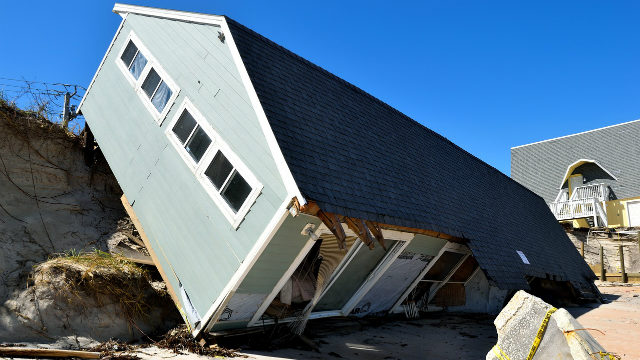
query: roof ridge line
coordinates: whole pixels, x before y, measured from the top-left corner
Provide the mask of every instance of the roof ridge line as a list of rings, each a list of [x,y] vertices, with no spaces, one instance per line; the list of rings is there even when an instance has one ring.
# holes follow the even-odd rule
[[[584,134],[599,131],[606,129],[629,124],[637,122],[640,122],[640,118],[635,120],[628,121],[621,123],[615,124],[602,127],[584,131],[557,137],[534,142],[517,146],[511,147],[511,150],[519,148],[537,144],[565,138]]]
[[[285,54],[312,66],[333,79],[345,84],[350,88],[365,95],[372,100],[381,104],[385,107],[399,114],[403,119],[428,131],[443,139],[450,144],[464,152],[483,165],[514,182],[526,190],[544,201],[543,198],[528,188],[504,173],[453,142],[443,135],[431,129],[405,114],[399,110],[357,86],[338,76],[299,55],[255,31],[227,16],[223,15],[226,20],[238,26],[242,29],[258,36],[261,40],[273,45],[280,51]]]

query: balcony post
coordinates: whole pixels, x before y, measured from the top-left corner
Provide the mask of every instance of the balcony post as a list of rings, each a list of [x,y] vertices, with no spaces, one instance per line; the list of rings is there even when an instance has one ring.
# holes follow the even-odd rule
[[[604,261],[604,256],[603,247],[601,244],[600,249],[600,280],[602,281],[606,281],[606,275]]]

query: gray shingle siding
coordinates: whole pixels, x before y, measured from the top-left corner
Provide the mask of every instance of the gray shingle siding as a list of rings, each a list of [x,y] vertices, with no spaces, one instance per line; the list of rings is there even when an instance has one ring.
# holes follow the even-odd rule
[[[588,132],[518,147],[511,149],[511,174],[512,178],[541,196],[548,202],[554,201],[559,191],[560,184],[568,166],[580,159],[586,159],[595,160],[615,176],[617,180],[612,179],[588,166],[584,166],[581,170],[586,170],[585,177],[585,183],[605,183],[609,185],[616,198],[621,199],[640,196],[640,120]]]
[[[388,224],[433,230],[468,239],[470,248],[486,274],[503,289],[527,289],[526,275],[544,277],[548,274],[582,285],[588,284],[593,275],[549,210],[543,199],[438,134],[363,91],[228,18],[234,40],[287,163],[303,195],[317,202],[323,210]],[[515,250],[523,250],[532,265],[524,265]]]

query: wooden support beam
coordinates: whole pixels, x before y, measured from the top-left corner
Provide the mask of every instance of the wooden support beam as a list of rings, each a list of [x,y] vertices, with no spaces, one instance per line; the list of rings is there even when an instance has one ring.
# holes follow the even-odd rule
[[[606,276],[604,260],[604,255],[603,246],[600,246],[600,280],[602,281],[606,281]]]
[[[13,347],[0,347],[0,357],[18,357],[22,358],[45,357],[68,358],[99,359],[101,354],[98,352],[81,351],[73,350],[46,349],[40,348]]]
[[[345,222],[349,228],[354,232],[363,243],[371,249],[375,248],[374,247],[374,239],[364,221],[365,220],[347,217],[344,217]]]
[[[317,215],[320,219],[327,227],[337,239],[338,244],[340,249],[346,250],[346,246],[345,242],[346,238],[346,235],[342,226],[339,216],[335,214],[322,211],[323,210],[318,210]]]
[[[624,259],[624,249],[622,245],[619,245],[620,264],[621,272],[621,280],[623,283],[627,283],[628,282],[628,278],[626,273]]]
[[[389,230],[393,230],[412,233],[421,234],[437,238],[448,240],[448,241],[460,244],[468,244],[468,239],[461,238],[444,233],[431,230],[415,228],[387,224],[377,223],[381,228]]]
[[[448,241],[460,244],[468,244],[468,239],[463,238],[432,230],[407,227],[389,224],[378,223],[370,222],[377,226],[377,228],[382,229],[393,230],[417,234],[421,234],[433,237],[444,239]],[[321,217],[317,214],[322,211],[316,202],[309,199],[306,205],[302,206],[298,203],[297,198],[293,198],[293,204],[299,211],[308,215]],[[375,232],[374,234],[375,228],[372,232],[375,237]],[[381,230],[379,235],[382,235]],[[369,227],[370,231],[371,227]]]
[[[121,196],[121,201],[127,213],[131,219],[133,223],[144,243],[144,245],[147,249],[150,255],[153,262],[165,283],[167,288],[167,291],[170,295],[174,303],[179,310],[181,310],[181,304],[177,295],[166,273],[163,269],[154,250],[151,246],[150,241],[146,235],[139,220],[136,215],[133,209],[129,203],[125,195]]]
[[[366,224],[369,229],[373,235],[380,244],[385,251],[387,250],[384,241],[385,240],[383,235],[382,232],[380,225],[374,222],[370,221],[365,221]]]
[[[320,209],[316,202],[312,201],[308,201],[306,205],[302,206],[300,204],[296,196],[293,199],[293,206],[295,206],[299,212],[301,212],[310,215],[316,216],[316,215]]]

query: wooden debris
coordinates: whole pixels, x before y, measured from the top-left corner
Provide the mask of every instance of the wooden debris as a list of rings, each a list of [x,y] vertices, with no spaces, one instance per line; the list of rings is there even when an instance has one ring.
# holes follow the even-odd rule
[[[40,348],[12,347],[0,347],[0,356],[29,358],[34,357],[44,357],[67,358],[73,357],[85,359],[100,359],[100,353],[96,352],[73,350],[46,349]]]
[[[385,245],[384,242],[384,237],[382,233],[382,231],[379,225],[379,224],[370,221],[366,221],[366,224],[369,229],[373,235],[377,240],[385,251],[387,250]]]
[[[345,242],[346,236],[339,217],[335,214],[326,212],[319,210],[316,214],[320,219],[327,227],[337,239],[338,244],[340,249],[346,250],[346,246]]]
[[[374,239],[364,221],[364,220],[355,218],[345,217],[344,220],[347,225],[358,237],[363,243],[371,249],[375,248],[374,247]]]

